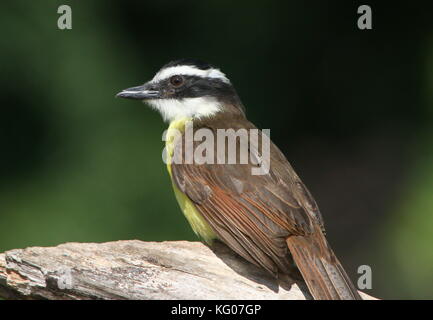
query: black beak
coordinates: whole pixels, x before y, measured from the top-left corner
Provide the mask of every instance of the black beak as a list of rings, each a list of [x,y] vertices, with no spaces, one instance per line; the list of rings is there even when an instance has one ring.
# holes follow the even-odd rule
[[[123,90],[116,95],[116,97],[131,99],[145,100],[148,99],[155,99],[160,97],[160,91],[149,88],[149,84],[143,84],[145,85],[130,88],[126,89]]]

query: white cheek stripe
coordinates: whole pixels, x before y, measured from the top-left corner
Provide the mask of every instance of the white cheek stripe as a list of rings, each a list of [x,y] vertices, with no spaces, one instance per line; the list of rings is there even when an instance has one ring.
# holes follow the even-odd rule
[[[174,75],[189,75],[202,77],[213,78],[219,79],[227,83],[231,83],[230,82],[227,77],[220,70],[213,68],[207,70],[203,70],[196,68],[192,66],[188,66],[182,65],[184,66],[176,66],[167,68],[162,70],[158,72],[152,80],[152,82],[158,82],[162,80],[166,79]]]
[[[145,100],[149,105],[161,113],[162,116],[165,121],[170,122],[177,119],[184,118],[200,118],[210,116],[220,111],[221,111],[221,105],[214,99],[210,97],[198,97],[194,98],[186,98],[178,100],[174,99],[159,99]]]

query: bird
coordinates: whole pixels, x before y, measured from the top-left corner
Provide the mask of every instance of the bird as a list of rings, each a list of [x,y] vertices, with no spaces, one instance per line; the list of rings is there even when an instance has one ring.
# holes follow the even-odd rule
[[[232,83],[220,69],[209,63],[195,59],[178,59],[165,64],[151,80],[141,85],[122,90],[115,97],[141,100],[160,113],[164,121],[169,123],[165,145],[167,167],[177,201],[191,227],[201,240],[210,245],[216,241],[222,242],[243,258],[268,272],[278,279],[293,272],[293,261],[302,276],[313,298],[319,300],[361,300],[360,296],[326,239],[323,218],[313,197],[278,147],[269,139],[269,158],[266,169],[264,156],[260,159],[259,149],[267,140],[264,134],[256,141],[250,136],[243,140],[233,137],[239,130],[263,132],[247,119],[245,109]],[[246,144],[248,150],[254,154],[247,163],[239,161],[228,162],[224,151],[219,150],[204,163],[186,159],[188,152],[198,147],[200,141],[191,141],[187,149],[187,128],[192,128],[193,132],[204,129],[218,137],[218,132],[224,132],[235,141],[237,159],[241,156],[239,151]],[[254,168],[259,169],[265,167],[259,174],[253,174]],[[169,134],[170,130],[179,134]]]

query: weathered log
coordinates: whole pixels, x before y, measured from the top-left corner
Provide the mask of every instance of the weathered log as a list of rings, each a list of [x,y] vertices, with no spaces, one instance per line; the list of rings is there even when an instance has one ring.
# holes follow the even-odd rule
[[[103,243],[68,243],[53,247],[34,247],[10,250],[0,255],[0,297],[8,299],[286,299],[297,300],[310,298],[304,283],[297,281],[291,285],[279,285],[277,281],[266,273],[235,254],[222,244],[217,244],[212,250],[198,242],[179,241],[175,242],[147,242],[132,240]],[[364,293],[363,298],[372,299]]]

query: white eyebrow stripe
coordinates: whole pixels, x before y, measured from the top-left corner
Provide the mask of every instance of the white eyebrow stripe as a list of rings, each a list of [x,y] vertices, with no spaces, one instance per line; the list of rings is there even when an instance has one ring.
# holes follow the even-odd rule
[[[192,66],[182,65],[184,66],[176,66],[167,68],[162,70],[158,72],[152,80],[152,82],[158,82],[162,80],[166,79],[174,75],[189,75],[202,77],[213,78],[219,79],[227,83],[230,83],[229,79],[220,70],[213,68],[206,70],[199,69]]]

